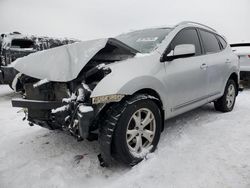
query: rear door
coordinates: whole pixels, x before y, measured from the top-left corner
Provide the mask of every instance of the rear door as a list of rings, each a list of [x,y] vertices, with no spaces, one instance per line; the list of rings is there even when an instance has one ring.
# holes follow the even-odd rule
[[[199,29],[199,32],[201,37],[205,55],[204,56],[204,60],[207,66],[208,86],[208,93],[209,97],[212,97],[217,95],[221,93],[224,88],[224,81],[229,69],[229,65],[231,64],[231,60],[229,55],[228,57],[228,51],[224,50],[222,44],[220,44],[218,36],[212,32],[201,29]]]

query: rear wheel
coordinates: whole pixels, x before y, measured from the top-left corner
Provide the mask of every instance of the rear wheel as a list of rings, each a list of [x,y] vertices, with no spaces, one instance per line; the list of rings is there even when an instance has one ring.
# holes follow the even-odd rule
[[[236,84],[234,80],[230,79],[229,79],[226,86],[224,93],[224,94],[221,98],[214,102],[215,109],[218,111],[225,112],[229,112],[233,110],[235,103],[237,91]]]

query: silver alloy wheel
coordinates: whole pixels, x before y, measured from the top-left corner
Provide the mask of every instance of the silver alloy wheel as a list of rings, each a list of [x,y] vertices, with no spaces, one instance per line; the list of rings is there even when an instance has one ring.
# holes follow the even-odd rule
[[[236,92],[235,93],[235,88],[233,84],[230,84],[228,88],[226,99],[227,103],[227,107],[230,108],[233,106],[235,98]]]
[[[147,149],[147,150],[151,149],[154,138],[156,131],[156,121],[154,115],[151,110],[150,110],[146,108],[141,108],[134,113],[130,119],[130,120],[127,127],[126,138],[127,144],[131,154],[140,154]]]

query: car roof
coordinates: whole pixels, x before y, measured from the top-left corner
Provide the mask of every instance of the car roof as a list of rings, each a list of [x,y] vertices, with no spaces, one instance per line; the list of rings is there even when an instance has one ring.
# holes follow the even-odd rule
[[[181,26],[181,25],[183,26],[187,25],[185,26],[192,26],[197,27],[211,31],[217,34],[219,33],[214,29],[211,27],[204,24],[198,23],[199,22],[188,21],[184,21],[179,23],[174,27]]]

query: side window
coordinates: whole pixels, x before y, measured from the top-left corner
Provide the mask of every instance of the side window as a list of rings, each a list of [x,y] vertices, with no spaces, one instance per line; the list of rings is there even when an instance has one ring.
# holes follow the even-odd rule
[[[219,52],[220,50],[220,46],[217,39],[215,35],[211,33],[206,31],[200,30],[201,37],[203,42],[203,44],[206,54]]]
[[[170,53],[177,45],[184,44],[193,44],[195,46],[196,54],[194,55],[201,55],[201,48],[200,43],[197,32],[195,29],[185,29],[181,31],[175,36],[175,37],[171,43],[169,49],[168,47],[167,53]]]
[[[218,38],[221,44],[223,49],[225,49],[227,47],[227,43],[222,37],[217,35]]]

